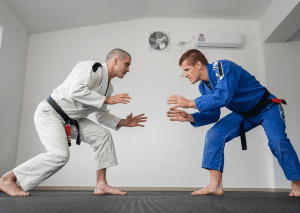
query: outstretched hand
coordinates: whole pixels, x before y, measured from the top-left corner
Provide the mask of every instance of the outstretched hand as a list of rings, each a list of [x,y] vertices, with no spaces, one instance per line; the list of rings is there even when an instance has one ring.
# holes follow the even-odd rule
[[[190,104],[190,100],[188,100],[181,96],[177,95],[173,95],[172,97],[171,95],[167,101],[167,104],[176,104],[176,105],[171,107],[170,110],[172,110],[179,107],[184,108],[190,108],[191,102]]]
[[[167,112],[167,117],[171,117],[170,120],[171,121],[177,121],[186,122],[184,121],[194,122],[194,120],[192,116],[184,111],[185,110],[180,110],[175,108],[173,109],[169,109],[171,110]]]
[[[120,103],[127,104],[127,102],[131,102],[127,99],[131,99],[131,98],[128,93],[121,93],[123,94],[118,94],[111,97],[106,97],[106,99],[104,103],[112,105],[115,104]]]
[[[147,117],[141,117],[145,114],[144,113],[136,116],[132,116],[132,112],[131,114],[127,116],[126,121],[126,126],[128,127],[132,127],[139,126],[143,127],[145,126],[138,123],[142,122],[146,122]]]

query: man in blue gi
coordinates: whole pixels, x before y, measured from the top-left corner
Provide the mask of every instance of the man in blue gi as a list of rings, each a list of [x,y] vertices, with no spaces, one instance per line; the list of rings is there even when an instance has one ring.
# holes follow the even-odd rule
[[[293,190],[289,195],[300,197],[300,166],[298,157],[285,132],[285,123],[283,110],[281,104],[286,102],[271,94],[249,73],[240,66],[228,60],[220,60],[211,64],[208,63],[206,58],[199,50],[191,49],[184,53],[180,59],[179,64],[183,69],[185,77],[189,79],[193,84],[201,80],[199,87],[200,93],[203,95],[193,100],[188,100],[183,97],[176,95],[169,97],[168,104],[177,104],[171,107],[167,114],[171,121],[189,121],[194,127],[198,127],[217,122],[206,134],[203,156],[202,167],[206,169],[210,170],[211,180],[210,184],[201,190],[193,192],[192,195],[203,195],[208,194],[223,195],[222,176],[224,161],[224,149],[225,143],[236,137],[241,136],[242,144],[242,149],[246,150],[246,142],[245,133],[259,125],[262,125],[265,131],[269,142],[268,144],[273,154],[277,159],[287,179],[291,181]],[[232,112],[220,120],[220,107],[228,107]],[[178,107],[198,109],[200,111],[189,115],[185,111],[177,109]]]

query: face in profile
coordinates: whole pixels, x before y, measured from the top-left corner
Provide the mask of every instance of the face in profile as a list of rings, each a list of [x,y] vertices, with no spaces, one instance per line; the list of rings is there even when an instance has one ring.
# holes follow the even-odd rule
[[[119,58],[117,58],[117,66],[116,71],[117,77],[122,78],[124,77],[127,72],[129,72],[129,67],[131,63],[131,59],[127,54],[126,56],[123,60]]]
[[[188,78],[192,84],[196,83],[197,81],[201,80],[200,78],[199,63],[202,63],[199,61],[197,61],[195,65],[196,66],[191,65],[188,60],[184,60],[181,65],[182,69],[183,69],[185,78]]]

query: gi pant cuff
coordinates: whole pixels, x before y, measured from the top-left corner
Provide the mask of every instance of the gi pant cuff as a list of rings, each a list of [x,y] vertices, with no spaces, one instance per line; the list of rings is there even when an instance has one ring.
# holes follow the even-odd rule
[[[107,168],[118,165],[118,162],[116,161],[114,162],[109,162],[101,163],[101,165],[100,166],[96,166],[96,170],[99,170]]]

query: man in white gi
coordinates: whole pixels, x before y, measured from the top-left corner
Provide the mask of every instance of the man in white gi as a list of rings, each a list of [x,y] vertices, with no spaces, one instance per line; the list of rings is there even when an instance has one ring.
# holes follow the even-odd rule
[[[125,120],[110,114],[106,106],[119,103],[127,104],[131,98],[127,93],[111,96],[113,92],[113,88],[110,80],[115,77],[122,78],[128,72],[131,61],[131,56],[126,52],[120,49],[113,49],[107,56],[106,61],[103,65],[93,61],[87,61],[79,62],[72,71],[67,78],[58,88],[53,90],[51,97],[66,114],[72,119],[78,122],[79,126],[79,132],[75,126],[71,124],[71,138],[76,139],[79,133],[82,141],[86,142],[92,147],[96,164],[97,178],[94,194],[98,195],[111,194],[126,195],[127,193],[118,190],[108,185],[106,181],[106,168],[117,165],[117,160],[112,137],[110,132],[105,128],[88,119],[88,115],[95,112],[96,118],[99,123],[115,130],[119,130],[121,126],[132,127],[139,126],[144,127],[139,122],[145,122],[148,117],[142,117],[144,114],[132,116],[132,112]],[[35,157],[20,165],[4,175],[0,181],[0,190],[11,196],[27,196],[31,193],[25,192],[32,189],[55,173],[67,163],[70,154],[68,144],[72,140],[66,135],[65,121],[60,114],[55,111],[53,107],[48,103],[48,99],[41,102],[37,108],[34,118],[36,128],[38,132],[40,139],[47,151]],[[16,183],[17,178],[20,183],[21,189]]]

